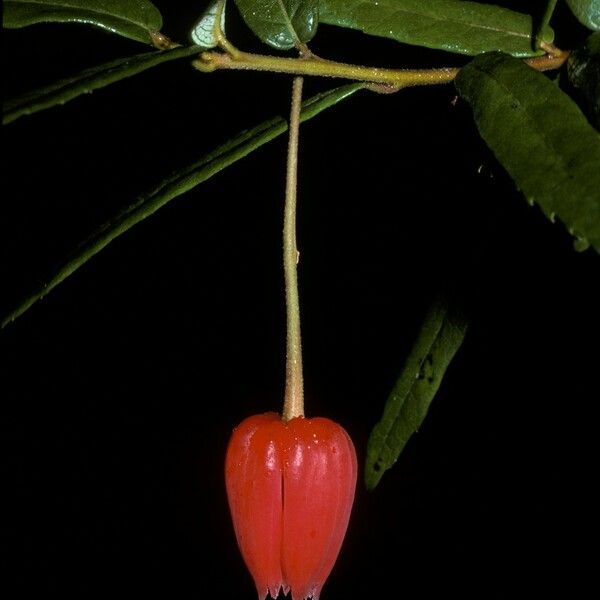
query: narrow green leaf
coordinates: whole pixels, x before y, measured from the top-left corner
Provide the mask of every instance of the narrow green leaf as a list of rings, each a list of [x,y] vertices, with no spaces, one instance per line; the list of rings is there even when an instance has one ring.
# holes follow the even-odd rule
[[[584,106],[589,118],[596,128],[600,130],[600,31],[589,36],[584,45],[570,54],[568,61],[568,73],[570,82],[581,94]]]
[[[111,32],[145,43],[152,44],[150,33],[160,31],[162,24],[162,17],[157,8],[148,0],[130,0],[126,1],[116,0],[4,0],[3,28],[18,28],[45,22],[72,22],[90,24]]]
[[[34,303],[46,295],[115,239],[177,197],[183,194],[285,132],[287,128],[287,121],[278,117],[265,122],[250,130],[242,132],[234,138],[185,168],[174,173],[148,193],[142,195],[130,206],[103,225],[92,235],[81,244],[38,285],[25,297],[16,306],[9,314],[2,318],[1,327],[4,327],[28,310]],[[350,84],[317,95],[305,101],[302,106],[301,121],[309,120],[324,110],[349,97],[364,86],[360,84]]]
[[[384,0],[323,0],[320,5],[320,22],[360,30],[367,34],[389,38],[409,44],[469,55],[474,55],[493,50],[500,50],[515,56],[524,57],[542,53],[534,49],[532,17],[497,6],[457,0]],[[553,32],[547,25],[540,33],[541,41],[549,43],[553,41]]]
[[[567,3],[573,13],[582,24],[592,30],[600,30],[600,0],[567,0]]]
[[[429,310],[418,337],[386,403],[382,418],[373,428],[368,443],[365,470],[365,482],[368,489],[374,489],[386,471],[394,464],[410,438],[418,429],[424,420],[434,397],[438,390],[447,368],[462,344],[467,330],[467,322],[463,315],[444,300],[437,300]]]
[[[238,8],[245,21],[255,34],[264,42],[278,49],[291,49],[298,42],[307,42],[316,34],[319,18],[319,0],[235,0]]]
[[[91,68],[71,77],[60,80],[42,88],[4,102],[3,124],[7,124],[24,115],[28,115],[69,101],[77,97],[139,73],[163,63],[195,54],[201,51],[201,47],[193,46],[167,51],[159,51],[146,53],[118,60]]]
[[[576,248],[582,251],[589,243],[600,253],[600,137],[573,101],[548,78],[518,60],[499,53],[489,53],[475,58],[459,72],[455,83],[459,93],[472,106],[476,123],[482,137],[522,191],[530,203],[537,202],[546,216],[553,221],[557,215],[577,239]]]

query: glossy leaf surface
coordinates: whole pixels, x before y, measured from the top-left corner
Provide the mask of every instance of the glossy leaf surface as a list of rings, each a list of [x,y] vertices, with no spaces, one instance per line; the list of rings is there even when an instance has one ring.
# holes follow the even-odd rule
[[[162,24],[162,17],[157,8],[147,0],[130,0],[126,1],[116,0],[5,0],[4,5],[3,26],[7,28],[17,28],[44,22],[69,22],[90,24],[111,32],[145,43],[151,44],[151,33],[161,30]]]
[[[329,419],[296,417],[285,423],[275,412],[247,418],[234,430],[227,451],[225,470],[227,493],[238,544],[246,564],[254,579],[260,600],[269,594],[275,599],[280,589],[285,593],[291,591],[292,600],[311,598],[317,600],[324,583],[333,568],[345,535],[353,502],[357,475],[357,458],[351,439],[342,427]]]
[[[595,30],[600,30],[600,0],[567,0],[567,3],[573,13],[581,23],[590,29]]]
[[[570,83],[579,91],[589,118],[596,128],[600,131],[600,31],[589,36],[584,45],[570,54],[568,61],[568,72]]]
[[[2,316],[1,327],[5,326],[20,316],[115,239],[177,197],[188,191],[285,132],[287,128],[286,120],[278,117],[264,122],[251,130],[245,131],[186,167],[174,173],[147,193],[139,197],[135,202],[102,226],[75,249],[72,254],[54,269],[31,292],[21,299],[10,313]],[[301,121],[309,120],[324,110],[349,97],[363,87],[361,84],[350,84],[317,95],[302,103]]]
[[[461,70],[456,80],[456,86],[461,96],[472,106],[476,124],[482,137],[522,191],[529,202],[538,204],[546,216],[553,221],[557,215],[577,239],[576,248],[582,250],[590,244],[600,253],[600,137],[573,101],[545,76],[516,59],[499,53],[492,53],[477,57]]]
[[[195,46],[160,52],[150,52],[114,61],[88,69],[71,77],[65,78],[44,87],[15,98],[6,100],[4,104],[3,123],[7,124],[22,116],[27,115],[65,103],[75,98],[137,74],[163,63],[195,54],[199,52],[202,48]]]
[[[319,0],[235,0],[237,6],[245,21],[255,34],[264,42],[278,49],[284,50],[294,47],[297,37],[300,42],[307,42],[316,34],[319,18]]]
[[[442,300],[435,302],[426,317],[418,337],[386,403],[382,417],[372,430],[368,444],[365,471],[365,481],[368,488],[373,489],[379,482],[385,471],[395,463],[411,436],[418,430],[425,418],[434,397],[438,390],[446,370],[463,342],[467,329],[467,322],[464,317]]]
[[[492,5],[456,0],[362,0],[324,0],[320,5],[320,22],[360,30],[365,33],[393,39],[404,43],[449,51],[462,54],[473,55],[493,50],[500,50],[519,57],[529,56],[542,53],[534,50],[533,25],[531,16]],[[553,31],[547,25],[540,33],[540,40],[551,43]]]

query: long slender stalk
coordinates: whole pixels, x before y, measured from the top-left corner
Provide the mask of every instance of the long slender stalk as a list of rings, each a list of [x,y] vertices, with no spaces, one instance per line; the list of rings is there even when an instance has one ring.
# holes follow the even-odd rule
[[[291,110],[290,117],[284,220],[283,237],[283,255],[287,322],[286,377],[283,417],[285,421],[304,415],[302,355],[299,299],[297,269],[299,253],[297,248],[296,233],[298,146],[301,102],[303,82],[303,77],[295,77],[293,81]]]

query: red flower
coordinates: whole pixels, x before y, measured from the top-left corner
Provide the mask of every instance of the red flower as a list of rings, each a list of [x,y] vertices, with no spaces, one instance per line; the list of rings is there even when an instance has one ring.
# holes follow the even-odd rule
[[[293,600],[300,600],[311,597],[318,600],[321,589],[337,558],[347,527],[353,501],[357,474],[357,461],[353,443],[344,429],[329,419],[296,417],[285,423],[275,412],[248,417],[234,431],[228,447],[225,472],[228,498],[237,540],[243,557],[254,580],[261,600],[269,594],[275,599],[280,589],[285,593],[291,590]]]

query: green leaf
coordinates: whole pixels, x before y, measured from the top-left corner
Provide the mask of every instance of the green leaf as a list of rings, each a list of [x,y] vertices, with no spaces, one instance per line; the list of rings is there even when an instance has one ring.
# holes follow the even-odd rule
[[[111,32],[148,44],[152,44],[151,33],[160,31],[162,24],[161,14],[155,6],[147,0],[5,0],[4,5],[3,24],[4,28],[18,28],[45,22],[72,22],[90,24]]]
[[[3,124],[7,124],[22,116],[35,113],[69,101],[77,97],[139,73],[162,63],[199,53],[202,48],[195,46],[166,51],[146,53],[118,60],[91,68],[71,77],[60,80],[42,88],[4,102]]]
[[[582,24],[592,30],[600,30],[600,0],[567,0],[567,3],[573,13]]]
[[[103,225],[92,235],[82,243],[38,285],[25,297],[16,306],[10,313],[2,318],[1,327],[3,328],[25,312],[36,302],[57,286],[115,239],[177,197],[185,193],[270,141],[287,131],[287,122],[279,117],[265,122],[250,130],[245,131],[188,166],[174,173],[147,193],[142,195],[130,206]],[[317,95],[303,102],[301,116],[303,122],[312,118],[324,110],[349,97],[364,86],[360,84],[350,84]]]
[[[519,57],[541,54],[540,50],[534,50],[532,17],[496,6],[456,0],[350,0],[323,0],[320,5],[320,22],[360,30],[367,34],[389,38],[409,44],[469,55],[474,55],[493,50],[500,50]],[[541,41],[549,43],[553,41],[553,31],[546,25],[540,34]]]
[[[557,215],[578,239],[576,249],[584,249],[589,243],[600,253],[600,137],[586,119],[574,102],[549,79],[517,59],[498,53],[491,53],[477,57],[459,72],[455,83],[459,93],[472,106],[476,123],[481,135],[531,204],[537,202],[545,214],[553,221]]]
[[[436,300],[430,309],[416,341],[386,403],[382,418],[373,428],[368,443],[365,470],[365,482],[368,489],[374,489],[386,470],[394,464],[410,438],[422,424],[449,365],[463,342],[467,329],[467,322],[463,315],[447,302],[443,300]]]
[[[570,82],[581,94],[585,108],[590,119],[597,129],[600,129],[600,31],[589,36],[584,45],[570,54],[568,61],[568,74]]]
[[[235,0],[238,8],[246,23],[262,41],[278,49],[289,49],[295,46],[297,42],[307,42],[316,34],[319,18],[319,0]]]

